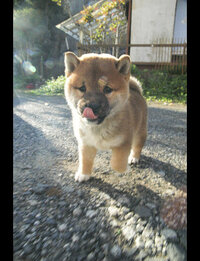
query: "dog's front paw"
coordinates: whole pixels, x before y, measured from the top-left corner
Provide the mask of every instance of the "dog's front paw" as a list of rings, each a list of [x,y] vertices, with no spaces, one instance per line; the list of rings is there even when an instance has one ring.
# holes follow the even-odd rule
[[[86,181],[90,179],[90,175],[84,174],[83,174],[78,171],[77,173],[76,171],[75,177],[75,181],[81,182]]]
[[[139,159],[134,157],[133,157],[129,159],[128,162],[129,165],[133,164],[137,164],[139,161]]]
[[[133,156],[133,152],[131,150],[131,152],[128,159],[128,163],[129,165],[133,164],[137,164],[139,162],[139,158],[137,158]]]

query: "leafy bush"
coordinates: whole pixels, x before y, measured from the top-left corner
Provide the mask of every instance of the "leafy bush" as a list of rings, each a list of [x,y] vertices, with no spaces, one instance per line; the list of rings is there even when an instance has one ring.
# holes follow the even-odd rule
[[[140,69],[137,66],[133,65],[131,67],[131,74],[133,75],[141,81],[143,89],[144,96],[145,96],[147,100],[155,100],[167,102],[175,102],[186,103],[187,95],[187,76],[186,74],[180,75],[182,74],[177,74],[166,72],[156,70]]]
[[[64,90],[65,76],[61,75],[62,76],[57,77],[57,79],[54,79],[53,77],[45,82],[40,88],[33,90],[29,91],[32,93],[39,95],[64,95]]]
[[[140,70],[137,66],[133,65],[131,67],[131,74],[135,76],[142,84],[144,97],[148,100],[155,100],[165,102],[175,102],[186,103],[187,97],[187,74],[182,75],[178,74],[172,74],[165,72],[154,70],[146,70],[148,69]],[[64,90],[65,76],[61,75],[55,79],[53,77],[45,82],[39,89],[32,90],[28,92],[30,92],[39,95],[64,95]]]

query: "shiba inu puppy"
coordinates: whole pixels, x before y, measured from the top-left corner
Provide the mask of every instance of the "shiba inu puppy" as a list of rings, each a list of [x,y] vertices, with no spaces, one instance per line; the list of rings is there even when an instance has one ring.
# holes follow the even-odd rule
[[[139,161],[141,151],[145,142],[147,133],[147,107],[146,102],[142,94],[142,87],[135,77],[130,77],[130,57],[127,55],[123,55],[118,59],[113,56],[106,54],[85,54],[78,58],[72,51],[65,54],[65,73],[66,77],[65,90],[65,96],[72,113],[74,133],[78,141],[79,153],[79,167],[74,179],[80,182],[88,180],[91,175],[94,160],[97,150],[112,150],[111,167],[118,172],[126,172],[128,162],[135,163]]]

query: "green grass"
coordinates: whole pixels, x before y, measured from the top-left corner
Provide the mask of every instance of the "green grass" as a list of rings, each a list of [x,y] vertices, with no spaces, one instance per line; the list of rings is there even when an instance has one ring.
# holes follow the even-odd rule
[[[182,75],[180,74],[175,74],[167,72],[154,70],[140,69],[133,64],[131,67],[131,74],[135,76],[142,84],[143,89],[143,93],[145,97],[148,101],[159,101],[163,102],[172,103],[172,102],[186,104],[187,98],[187,74]],[[37,95],[64,95],[64,90],[65,76],[61,75],[55,79],[53,78],[46,80],[39,88],[32,90],[26,90],[25,93],[31,93]]]
[[[65,76],[62,75],[56,78],[56,79],[52,77],[51,79],[45,81],[45,83],[38,88],[37,89],[29,90],[25,91],[28,93],[31,93],[37,95],[47,95],[51,96],[56,95],[64,95],[64,84],[66,79]]]
[[[142,84],[143,89],[143,93],[146,99],[148,100],[165,102],[169,103],[174,102],[179,103],[186,104],[187,100],[187,74],[175,74],[167,72],[154,70],[149,70],[145,69],[141,70],[139,69],[134,65],[132,65],[131,70],[132,75],[136,77]]]

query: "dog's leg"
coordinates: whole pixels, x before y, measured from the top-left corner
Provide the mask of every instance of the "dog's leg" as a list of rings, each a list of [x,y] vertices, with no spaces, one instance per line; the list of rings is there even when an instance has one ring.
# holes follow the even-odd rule
[[[111,167],[115,170],[121,173],[125,172],[127,170],[128,156],[130,152],[130,145],[124,145],[122,146],[113,148],[112,150]]]
[[[75,175],[75,180],[80,182],[85,181],[89,179],[91,174],[94,160],[96,153],[97,150],[93,147],[87,146],[81,145],[83,146],[79,146],[79,168]]]
[[[142,149],[146,140],[146,131],[145,133],[141,133],[135,137],[134,138],[132,146],[131,152],[128,159],[128,163],[130,164],[134,164],[139,162],[140,157]]]

